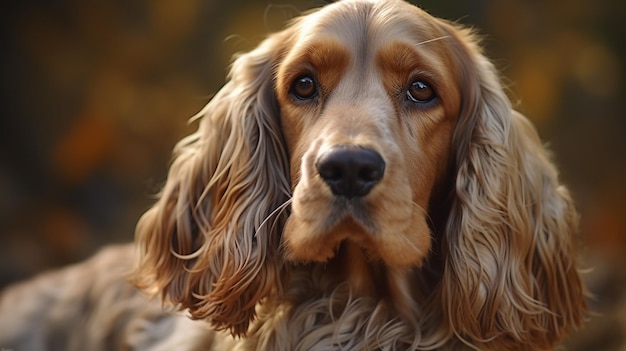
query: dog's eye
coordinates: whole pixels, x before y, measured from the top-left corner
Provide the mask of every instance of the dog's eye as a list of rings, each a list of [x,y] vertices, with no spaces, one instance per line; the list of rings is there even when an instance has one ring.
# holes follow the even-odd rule
[[[317,85],[315,81],[311,76],[307,75],[297,77],[293,83],[292,82],[291,92],[293,96],[300,100],[309,100],[313,98],[317,95]]]
[[[436,96],[435,92],[431,86],[420,80],[416,80],[412,82],[407,91],[407,96],[409,100],[415,103],[427,103],[433,100]]]

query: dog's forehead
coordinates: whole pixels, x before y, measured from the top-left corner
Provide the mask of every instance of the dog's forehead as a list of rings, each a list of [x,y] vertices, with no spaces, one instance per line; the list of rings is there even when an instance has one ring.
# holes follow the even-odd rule
[[[344,0],[326,6],[302,18],[303,29],[301,32],[305,41],[307,36],[313,33],[317,35],[326,34],[339,37],[342,41],[352,43],[371,43],[378,42],[383,43],[395,40],[401,39],[419,42],[432,39],[441,33],[436,24],[436,19],[417,7],[400,0]]]
[[[314,69],[321,68],[310,61],[311,57],[323,58],[330,63],[320,67],[334,67],[331,56],[348,57],[349,64],[344,67],[341,76],[362,82],[363,73],[372,69],[378,70],[391,65],[403,74],[419,65],[424,70],[433,72],[434,79],[443,79],[446,74],[446,64],[450,63],[449,50],[446,49],[449,33],[443,29],[440,21],[417,7],[403,1],[395,0],[344,0],[324,7],[319,10],[301,18],[294,43],[283,61],[290,64],[299,63],[313,64]],[[377,75],[368,75],[373,78]]]

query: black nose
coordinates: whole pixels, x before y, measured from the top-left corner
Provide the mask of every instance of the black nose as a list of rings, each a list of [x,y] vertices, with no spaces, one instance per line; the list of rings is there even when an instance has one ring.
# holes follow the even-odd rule
[[[355,197],[361,197],[367,195],[370,191],[383,177],[385,168],[385,163],[381,156],[375,150],[353,146],[338,146],[330,149],[319,157],[316,164],[317,171],[322,178],[330,187],[332,192],[336,195],[350,198]]]

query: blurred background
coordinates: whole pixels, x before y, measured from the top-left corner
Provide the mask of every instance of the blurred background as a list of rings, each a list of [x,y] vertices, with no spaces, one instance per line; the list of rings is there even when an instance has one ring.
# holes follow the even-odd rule
[[[132,241],[135,222],[150,205],[164,181],[174,143],[195,128],[187,122],[224,83],[230,58],[236,52],[253,48],[268,32],[279,30],[284,22],[303,10],[324,5],[321,0],[177,0],[24,0],[4,3],[0,16],[0,83],[2,103],[0,117],[0,287],[42,271],[82,260],[107,243]],[[563,179],[575,195],[582,216],[581,231],[583,265],[594,269],[584,276],[596,297],[590,304],[600,314],[570,340],[569,350],[626,350],[626,109],[626,2],[618,0],[504,0],[448,1],[424,0],[414,2],[435,15],[475,27],[483,35],[486,52],[501,70],[516,108],[531,118],[555,154]]]

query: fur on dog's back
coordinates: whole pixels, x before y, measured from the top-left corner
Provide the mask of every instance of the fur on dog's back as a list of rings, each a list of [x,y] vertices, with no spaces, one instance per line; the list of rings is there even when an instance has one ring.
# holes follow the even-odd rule
[[[132,245],[109,246],[87,261],[56,271],[45,273],[33,279],[10,286],[0,294],[0,348],[20,351],[57,350],[61,351],[136,350],[207,350],[214,346],[215,332],[208,330],[205,323],[191,320],[185,316],[164,308],[159,300],[151,300],[126,281],[127,272],[133,265],[134,250]]]

